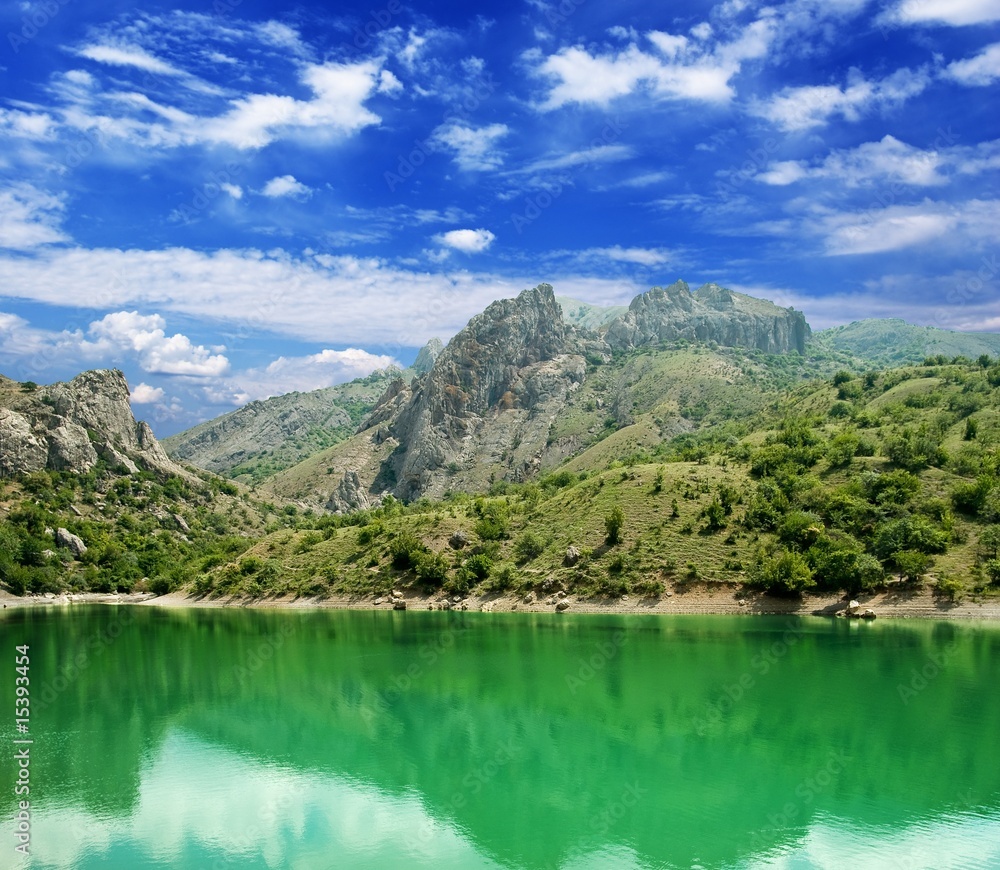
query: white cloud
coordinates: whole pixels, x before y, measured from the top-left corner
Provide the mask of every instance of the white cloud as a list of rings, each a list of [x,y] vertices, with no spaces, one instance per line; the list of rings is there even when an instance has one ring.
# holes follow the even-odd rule
[[[163,389],[158,387],[153,387],[145,383],[139,383],[136,387],[131,390],[131,394],[130,401],[134,404],[152,404],[157,403],[163,400],[165,393]]]
[[[851,69],[846,86],[830,85],[787,87],[769,99],[755,104],[752,108],[753,113],[771,121],[784,130],[794,132],[824,125],[834,116],[839,116],[848,121],[857,121],[875,106],[899,104],[921,93],[929,84],[931,79],[926,69],[911,70],[904,67],[881,81],[868,81],[858,69]]]
[[[971,58],[953,62],[946,68],[944,76],[967,86],[987,86],[1000,78],[1000,42],[988,46],[979,54]],[[996,6],[1000,10],[1000,3]]]
[[[155,101],[143,93],[121,89],[117,81],[114,89],[104,90],[95,76],[75,70],[56,76],[53,91],[63,101],[57,112],[71,132],[99,135],[104,142],[119,140],[135,147],[160,149],[199,145],[224,145],[247,151],[262,148],[279,139],[299,139],[311,144],[323,144],[351,135],[382,120],[364,105],[379,89],[393,88],[390,80],[382,76],[381,61],[368,60],[356,63],[298,64],[298,79],[313,96],[305,100],[272,92],[262,93],[248,92],[229,100],[228,108],[214,115],[194,111],[202,102],[195,103],[189,110]],[[184,74],[187,90],[205,90],[210,87],[189,74]]]
[[[312,191],[309,187],[296,180],[291,174],[273,178],[266,183],[262,191],[263,195],[271,198],[292,197],[308,197]]]
[[[804,180],[828,180],[847,188],[862,188],[877,184],[893,184],[914,187],[944,186],[956,175],[973,175],[1000,168],[1000,139],[979,143],[975,146],[934,147],[924,150],[909,145],[887,134],[882,140],[863,144],[855,148],[833,151],[820,162],[800,161],[782,161],[771,164],[754,178],[758,182],[774,186],[785,186]],[[882,192],[882,200],[894,197],[897,192],[890,189]]]
[[[874,207],[864,212],[832,212],[820,215],[818,220],[803,228],[823,236],[826,253],[833,256],[867,254],[901,250],[933,242],[944,247],[949,239],[965,248],[991,242],[1000,235],[1000,200],[969,200],[961,203],[939,203],[928,201],[913,205],[891,205],[884,208]]]
[[[229,388],[242,399],[240,403],[254,399],[262,399],[295,391],[304,392],[366,376],[377,369],[384,369],[390,366],[403,367],[396,359],[388,355],[371,353],[359,348],[347,348],[343,350],[325,349],[317,353],[299,357],[279,357],[264,368],[244,370],[233,374]]]
[[[673,177],[673,173],[666,171],[656,171],[638,175],[619,182],[618,186],[622,187],[641,188],[648,187],[669,179]]]
[[[632,247],[624,248],[618,244],[612,247],[589,248],[579,252],[579,256],[588,259],[604,259],[647,266],[661,265],[671,261],[672,257],[671,253],[665,249]]]
[[[238,200],[243,198],[243,191],[241,187],[228,182],[224,182],[219,185],[221,189],[232,197],[232,198]]]
[[[229,360],[221,354],[213,354],[204,346],[195,346],[186,335],[178,334],[168,337],[164,331],[165,321],[161,315],[142,315],[135,311],[118,311],[90,324],[87,338],[79,340],[80,351],[89,356],[106,357],[116,352],[129,351],[135,354],[141,368],[151,373],[197,376],[220,376],[229,370]]]
[[[29,250],[44,245],[68,241],[68,237],[59,227],[64,207],[63,198],[51,195],[28,183],[19,182],[0,190],[0,249]]]
[[[465,253],[477,253],[487,250],[495,239],[495,235],[491,231],[481,228],[479,229],[463,229],[448,231],[435,237],[435,242]]]
[[[474,127],[459,121],[453,121],[435,128],[431,137],[432,144],[446,148],[454,153],[454,162],[464,171],[482,171],[495,169],[502,164],[504,155],[502,151],[496,147],[496,143],[510,132],[505,124],[496,123],[483,127]]]
[[[805,161],[783,161],[772,165],[755,177],[757,181],[776,186],[785,186],[803,179],[829,179],[851,188],[862,186],[874,181],[894,181],[913,186],[936,186],[946,184],[948,179],[939,173],[947,159],[944,151],[918,149],[887,134],[882,140],[863,144],[853,149],[834,151],[818,164],[812,165]]]
[[[0,107],[0,136],[27,139],[35,141],[50,141],[55,138],[57,123],[53,117],[47,113],[41,112],[28,112],[15,109],[8,110]]]
[[[397,93],[403,89],[403,86],[399,79],[389,70],[383,68],[379,75],[379,83],[377,89],[377,93],[393,94]]]
[[[539,108],[549,110],[575,103],[606,107],[614,100],[634,93],[643,92],[654,99],[711,102],[726,102],[735,95],[730,81],[741,71],[744,62],[765,57],[779,32],[773,10],[762,10],[758,19],[743,27],[732,41],[708,43],[713,29],[705,23],[691,30],[698,40],[694,43],[685,36],[659,31],[649,31],[644,36],[651,49],[640,48],[638,41],[632,41],[624,50],[595,53],[581,46],[566,47],[551,56],[529,55],[526,59],[537,62],[534,72],[550,81],[550,90]]]
[[[242,149],[262,148],[279,137],[310,133],[318,135],[346,135],[380,122],[380,118],[365,107],[364,103],[375,91],[379,83],[380,65],[373,60],[354,64],[327,63],[320,65],[305,65],[300,79],[315,94],[311,100],[304,100],[272,94],[252,94],[233,101],[228,113],[211,119],[200,119],[185,131],[185,137],[197,141],[229,145]]]
[[[571,272],[553,270],[540,277],[535,266],[518,276],[458,269],[405,268],[374,258],[317,254],[295,258],[284,252],[224,249],[208,252],[176,247],[158,251],[72,248],[49,248],[30,257],[0,255],[0,284],[6,297],[85,309],[119,310],[141,307],[215,323],[215,332],[232,350],[258,331],[320,343],[334,336],[342,343],[360,347],[418,347],[434,336],[451,336],[496,298],[515,296],[544,277],[563,294],[594,299],[620,290],[621,280],[583,279]]]
[[[921,24],[942,24],[956,26],[988,23],[1000,20],[1000,5],[994,0],[903,0],[889,15],[888,19],[897,23],[914,25]]]
[[[136,46],[116,46],[104,44],[96,44],[84,47],[76,53],[80,56],[101,63],[110,65],[134,67],[146,72],[170,76],[180,76],[185,75],[181,70],[142,49]]]

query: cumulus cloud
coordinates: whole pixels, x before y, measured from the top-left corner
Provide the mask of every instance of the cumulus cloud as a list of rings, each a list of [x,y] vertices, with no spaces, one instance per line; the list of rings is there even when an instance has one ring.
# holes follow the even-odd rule
[[[955,175],[976,175],[988,170],[1000,168],[1000,140],[987,141],[974,146],[945,146],[920,149],[903,142],[887,134],[881,141],[865,143],[853,149],[835,150],[820,161],[782,161],[771,164],[754,177],[756,181],[773,186],[787,186],[803,180],[826,179],[846,188],[861,188],[879,183],[921,187],[945,186]]]
[[[262,191],[263,195],[270,198],[297,197],[301,198],[309,196],[312,191],[309,187],[296,180],[291,174],[273,178],[266,183]]]
[[[161,388],[157,387],[153,387],[143,382],[139,384],[131,390],[130,401],[134,404],[153,404],[162,401],[165,395],[165,391]]]
[[[986,48],[979,54],[971,58],[953,62],[945,69],[945,77],[968,86],[988,86],[1000,78],[1000,43],[994,43]]]
[[[759,101],[752,106],[752,113],[769,120],[785,131],[796,132],[824,125],[832,118],[838,116],[848,121],[857,121],[875,107],[883,105],[898,105],[923,92],[932,80],[926,69],[911,70],[904,68],[881,80],[867,80],[859,70],[852,70],[845,85],[822,85],[785,88],[767,100]]]
[[[452,230],[434,237],[437,242],[447,247],[467,253],[477,253],[487,250],[495,239],[495,235],[490,230],[481,229],[466,229]]]
[[[300,76],[302,83],[314,93],[312,99],[302,100],[293,97],[273,94],[251,94],[232,101],[230,111],[213,118],[199,118],[180,132],[183,140],[229,145],[244,150],[264,147],[279,137],[300,134],[346,135],[380,122],[381,118],[365,107],[364,102],[379,88],[381,67],[375,60],[351,64],[329,63],[305,65]]]
[[[772,221],[755,225],[754,230],[763,234],[783,236],[798,240],[811,237],[818,239],[828,257],[884,253],[903,250],[932,243],[945,250],[950,241],[966,249],[980,247],[993,241],[1000,233],[1000,200],[971,200],[950,203],[927,201],[915,204],[884,204],[874,199],[869,208],[858,210],[837,210],[811,205],[793,219]]]
[[[505,124],[496,123],[481,127],[475,127],[459,121],[453,121],[435,128],[431,138],[431,143],[452,152],[454,161],[462,171],[482,171],[495,169],[503,163],[504,154],[497,146],[497,142],[507,136],[509,129]]]
[[[989,23],[1000,20],[1000,6],[993,0],[905,0],[887,15],[887,20],[906,25],[935,24],[958,26]]]
[[[192,376],[220,376],[229,370],[229,361],[223,354],[212,354],[209,349],[192,343],[188,337],[182,334],[166,335],[164,318],[158,314],[142,315],[135,311],[122,311],[109,314],[89,326],[88,337],[80,341],[80,351],[89,356],[108,357],[121,352],[133,352],[144,372]]]
[[[773,10],[763,12],[757,20],[745,26],[732,41],[708,44],[711,28],[696,28],[696,41],[692,42],[688,37],[660,31],[647,31],[642,42],[634,41],[621,51],[596,52],[582,46],[567,47],[547,57],[528,55],[536,74],[549,81],[549,92],[538,108],[548,111],[573,103],[607,107],[613,100],[635,93],[643,93],[655,99],[725,103],[735,95],[730,81],[739,73],[745,61],[765,57],[778,32]]]
[[[948,158],[944,151],[924,150],[909,145],[887,134],[881,141],[861,144],[858,148],[833,151],[820,162],[812,164],[806,161],[784,161],[773,164],[756,176],[756,181],[775,186],[785,186],[806,178],[830,179],[852,188],[861,186],[873,181],[894,181],[913,186],[938,186],[947,183],[947,178],[939,172]]]

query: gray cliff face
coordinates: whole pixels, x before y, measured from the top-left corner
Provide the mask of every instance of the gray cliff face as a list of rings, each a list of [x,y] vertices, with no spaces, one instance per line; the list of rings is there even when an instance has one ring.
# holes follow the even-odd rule
[[[393,422],[389,431],[403,448],[383,475],[394,480],[396,493],[407,500],[424,494],[443,478],[439,471],[476,460],[478,435],[488,419],[493,429],[504,412],[537,410],[540,396],[559,392],[560,371],[543,371],[566,350],[567,328],[550,286],[543,284],[515,298],[496,301],[452,339],[427,375],[413,383],[410,401]]]
[[[393,451],[374,469],[348,469],[327,503],[332,510],[347,510],[361,502],[359,488],[374,498],[386,491],[404,499],[442,495],[448,489],[487,485],[489,479],[525,479],[537,470],[551,423],[584,378],[586,367],[580,339],[565,323],[550,286],[543,284],[516,297],[494,302],[450,341],[427,372],[406,385],[402,380],[392,384],[363,425],[360,433],[374,445],[392,445]]]
[[[685,282],[679,281],[666,288],[654,288],[632,300],[627,313],[612,321],[607,330],[606,340],[613,349],[623,351],[678,340],[713,342],[723,346],[754,348],[769,353],[804,352],[810,331],[803,314],[792,309],[783,309],[768,302],[731,291],[714,284],[706,284],[693,293]]]
[[[132,472],[140,468],[166,473],[187,474],[170,461],[146,423],[136,423],[129,402],[129,389],[123,373],[116,370],[87,371],[68,382],[25,391],[12,381],[0,378],[0,473],[13,474],[49,469],[79,473],[86,473],[101,459]]]

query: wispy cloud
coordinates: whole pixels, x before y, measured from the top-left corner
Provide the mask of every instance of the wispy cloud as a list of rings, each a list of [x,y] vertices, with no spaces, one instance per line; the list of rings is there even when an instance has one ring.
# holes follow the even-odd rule
[[[510,133],[508,125],[496,123],[481,127],[474,127],[461,122],[453,121],[435,128],[431,138],[431,143],[452,152],[455,164],[464,171],[484,171],[498,168],[503,163],[504,155],[496,144]]]

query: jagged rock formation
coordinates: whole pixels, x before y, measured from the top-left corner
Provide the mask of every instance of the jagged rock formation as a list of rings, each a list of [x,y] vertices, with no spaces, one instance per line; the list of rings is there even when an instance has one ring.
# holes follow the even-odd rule
[[[140,468],[166,473],[188,475],[168,458],[146,423],[137,423],[131,411],[128,385],[122,372],[115,370],[87,371],[68,382],[43,387],[21,386],[7,378],[0,378],[0,474],[27,473],[47,468],[78,473],[88,472],[100,459],[133,473]]]
[[[324,505],[330,509],[346,511],[390,493],[402,499],[443,495],[449,488],[464,489],[487,485],[490,479],[526,479],[538,471],[552,422],[585,377],[587,342],[565,323],[551,287],[543,284],[516,297],[493,303],[448,343],[429,371],[410,382],[398,378],[388,388],[354,438],[326,457],[335,483]],[[278,492],[293,493],[291,477],[284,486],[278,481]],[[596,351],[607,350],[602,341]]]
[[[497,301],[473,319],[444,349],[429,373],[412,384],[409,397],[388,427],[388,435],[404,447],[380,469],[380,479],[400,497],[408,499],[434,491],[444,491],[446,469],[455,478],[474,465],[509,460],[514,467],[529,467],[544,439],[552,417],[564,403],[568,391],[583,380],[586,365],[580,353],[574,354],[570,334],[550,286],[543,284],[515,298]],[[532,455],[513,447],[514,440],[530,443]]]
[[[684,339],[689,341],[714,342],[723,346],[754,348],[770,353],[804,352],[810,330],[802,313],[791,309],[783,309],[768,302],[731,291],[714,284],[705,284],[692,294],[686,282],[679,281],[666,288],[654,288],[632,300],[628,312],[610,323],[606,335],[607,342],[614,350],[627,351],[639,347]]]

